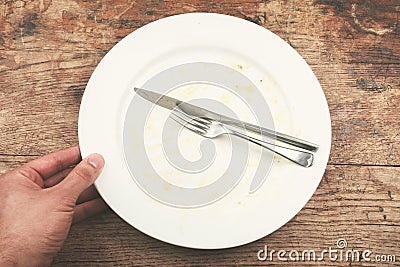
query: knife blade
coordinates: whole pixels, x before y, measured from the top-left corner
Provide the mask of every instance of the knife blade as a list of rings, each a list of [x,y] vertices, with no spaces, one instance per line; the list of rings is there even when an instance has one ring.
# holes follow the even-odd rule
[[[314,152],[318,151],[318,145],[307,141],[266,128],[232,118],[203,108],[159,93],[141,88],[134,87],[134,91],[143,98],[164,108],[172,110],[178,108],[189,115],[199,117],[206,117],[220,122],[227,125],[252,132],[271,139]]]

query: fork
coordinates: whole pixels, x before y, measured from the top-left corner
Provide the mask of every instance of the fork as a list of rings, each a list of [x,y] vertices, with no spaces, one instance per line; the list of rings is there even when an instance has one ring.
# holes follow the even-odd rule
[[[291,161],[304,167],[310,167],[313,163],[314,157],[312,153],[302,151],[290,148],[279,146],[269,142],[257,139],[226,127],[221,123],[212,119],[208,118],[204,118],[191,116],[176,108],[171,114],[171,118],[178,123],[183,126],[204,137],[209,138],[214,138],[221,135],[225,134],[229,134],[234,135],[249,141],[273,152]]]

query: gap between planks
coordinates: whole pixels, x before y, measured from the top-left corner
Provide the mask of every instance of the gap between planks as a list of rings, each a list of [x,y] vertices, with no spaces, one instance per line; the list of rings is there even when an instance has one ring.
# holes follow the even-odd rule
[[[327,166],[350,166],[369,167],[384,167],[395,168],[399,168],[400,166],[399,164],[375,164],[349,163],[328,163]],[[45,155],[37,154],[4,154],[0,153],[0,156],[9,157],[40,157]]]

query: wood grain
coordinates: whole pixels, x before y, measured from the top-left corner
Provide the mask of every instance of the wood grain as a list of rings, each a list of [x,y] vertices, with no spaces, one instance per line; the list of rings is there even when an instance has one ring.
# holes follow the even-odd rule
[[[355,4],[357,8],[353,12],[351,4],[344,1],[268,1],[264,2],[250,1],[221,2],[207,1],[196,1],[176,3],[172,1],[152,2],[100,1],[87,2],[83,1],[20,1],[14,2],[10,1],[1,6],[0,29],[0,96],[2,135],[0,142],[0,151],[4,154],[44,154],[78,142],[76,132],[79,103],[86,84],[97,63],[116,42],[137,28],[156,19],[178,13],[199,11],[220,12],[251,20],[275,32],[295,48],[308,62],[316,74],[326,95],[330,108],[333,130],[333,144],[330,164],[400,165],[399,102],[399,59],[398,14],[394,0],[375,3],[383,13],[378,12],[370,0],[369,5]],[[392,29],[383,35],[370,33],[358,25],[365,21],[376,21],[367,27]],[[358,18],[357,25],[354,16]]]
[[[255,253],[265,245],[275,250],[308,249],[321,250],[334,245],[338,238],[345,238],[352,249],[370,249],[377,253],[397,255],[400,261],[400,202],[399,198],[400,150],[400,72],[399,3],[395,0],[346,1],[342,0],[263,0],[210,1],[196,0],[179,1],[79,0],[21,0],[0,2],[0,173],[29,161],[37,156],[77,144],[77,121],[80,101],[88,79],[101,58],[120,40],[135,29],[160,18],[185,12],[214,12],[232,15],[254,22],[276,33],[298,51],[310,65],[321,84],[330,107],[333,135],[332,148],[328,169],[317,191],[307,205],[293,220],[271,235],[248,245],[226,250],[210,251],[192,250],[169,245],[153,239],[130,227],[111,212],[97,217],[73,227],[70,236],[55,262],[54,266],[91,266],[178,265],[205,266],[302,265],[337,266],[338,263],[328,261],[308,263],[272,261],[259,262]],[[341,265],[377,266],[376,263],[345,262]]]

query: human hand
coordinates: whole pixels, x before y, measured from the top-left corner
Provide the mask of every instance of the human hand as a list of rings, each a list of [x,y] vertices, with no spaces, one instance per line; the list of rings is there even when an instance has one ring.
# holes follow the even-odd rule
[[[80,151],[78,146],[71,148],[48,155],[30,162],[25,165],[0,176],[0,266],[46,266],[50,265],[54,257],[61,248],[68,234],[71,224],[80,221],[104,210],[108,207],[99,196],[92,184],[101,172],[105,161],[99,154],[93,154],[81,161]],[[77,167],[71,167],[77,163]]]

